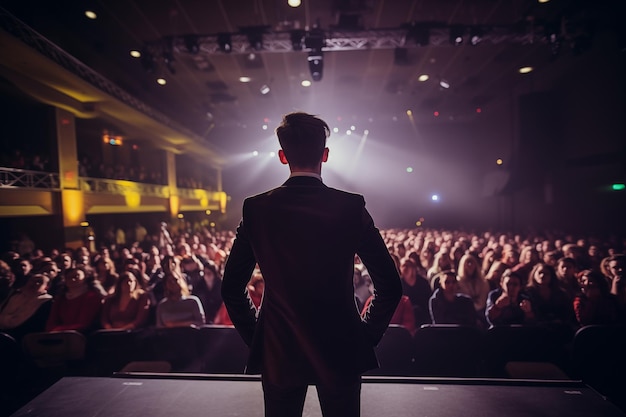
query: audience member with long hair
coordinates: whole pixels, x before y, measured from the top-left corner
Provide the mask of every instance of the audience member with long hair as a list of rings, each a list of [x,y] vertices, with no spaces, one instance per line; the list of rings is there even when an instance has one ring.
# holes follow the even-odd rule
[[[104,300],[101,317],[101,322],[102,328],[107,329],[133,330],[146,326],[150,315],[150,299],[148,295],[141,287],[135,275],[131,272],[126,271],[120,275],[112,293]]]

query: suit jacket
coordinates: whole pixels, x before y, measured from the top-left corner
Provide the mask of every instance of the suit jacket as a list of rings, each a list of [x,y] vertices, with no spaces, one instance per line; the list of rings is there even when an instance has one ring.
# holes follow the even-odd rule
[[[382,238],[366,208],[363,197],[328,187],[314,177],[294,176],[278,188],[244,200],[242,220],[225,267],[222,289],[223,299],[233,323],[251,349],[246,373],[263,373],[265,379],[276,384],[326,383],[332,384],[378,366],[373,348],[381,338],[393,315],[402,293],[398,272]],[[362,321],[355,304],[353,283],[354,253],[359,255],[370,274],[376,290],[376,297]],[[265,281],[265,291],[259,315],[247,293],[246,285],[257,262]]]

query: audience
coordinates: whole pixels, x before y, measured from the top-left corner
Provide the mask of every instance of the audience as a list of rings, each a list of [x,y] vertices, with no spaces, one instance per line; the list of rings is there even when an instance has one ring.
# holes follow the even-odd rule
[[[44,274],[35,274],[30,276],[25,285],[11,293],[7,299],[0,304],[0,331],[10,334],[18,341],[22,336],[28,333],[44,331],[46,322],[50,313],[52,302],[52,296],[46,292],[50,281],[48,276]]]
[[[190,293],[187,283],[180,271],[170,271],[165,274],[165,296],[158,304],[156,310],[156,327],[175,327],[200,326],[205,323],[205,314],[200,300],[195,296]]]
[[[490,326],[507,325],[516,325],[531,324],[535,321],[531,303],[523,290],[524,285],[526,281],[519,272],[508,269],[502,275],[500,284],[500,288],[491,291],[488,295],[486,309],[486,318]]]
[[[98,328],[103,296],[102,290],[98,286],[96,282],[88,277],[84,267],[78,266],[64,271],[64,286],[60,292],[54,298],[51,311],[46,324],[45,331],[55,331],[74,330],[87,333]]]
[[[578,294],[574,297],[573,306],[578,326],[615,324],[619,323],[621,316],[620,307],[616,296],[610,293],[610,288],[604,277],[598,272],[591,270],[583,270],[580,275],[580,280],[581,286]]]
[[[474,327],[478,326],[478,322],[476,312],[473,301],[469,295],[459,292],[459,280],[456,274],[452,271],[441,272],[439,280],[441,287],[436,289],[429,301],[429,308],[431,319],[433,324],[455,324]]]
[[[132,330],[144,327],[148,324],[150,304],[150,299],[148,295],[142,288],[135,275],[131,272],[123,272],[119,277],[111,294],[104,300],[101,317],[101,324],[103,329],[109,329]]]

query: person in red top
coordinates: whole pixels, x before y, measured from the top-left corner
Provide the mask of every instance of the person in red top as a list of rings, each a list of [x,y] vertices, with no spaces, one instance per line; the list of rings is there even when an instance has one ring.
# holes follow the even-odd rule
[[[408,330],[412,336],[416,334],[417,328],[412,304],[408,296],[403,295],[391,319],[390,324],[395,324],[400,325]],[[361,315],[365,315],[374,296],[370,296],[365,303]]]
[[[98,327],[103,296],[100,290],[87,279],[87,275],[85,271],[82,267],[67,269],[64,273],[65,284],[63,289],[54,299],[50,315],[47,320],[46,331],[57,331],[76,330],[84,333],[94,330]]]
[[[150,300],[148,294],[141,288],[136,276],[131,272],[123,272],[116,283],[114,293],[104,300],[101,318],[101,324],[104,329],[113,329],[132,330],[146,326],[148,322],[150,310]]]

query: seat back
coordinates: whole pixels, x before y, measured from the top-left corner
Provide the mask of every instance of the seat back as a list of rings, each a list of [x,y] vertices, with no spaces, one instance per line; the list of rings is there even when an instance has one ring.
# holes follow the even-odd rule
[[[201,372],[202,364],[202,357],[200,347],[200,331],[198,327],[192,326],[186,327],[160,328],[147,329],[141,333],[141,341],[145,354],[143,360],[152,361],[164,361],[170,363],[172,372]]]
[[[564,356],[562,336],[561,332],[551,331],[549,327],[518,325],[510,325],[506,326],[495,326],[488,329],[485,334],[485,355],[484,368],[485,376],[492,377],[507,377],[506,364],[510,362],[541,362],[554,364],[562,368],[566,368],[563,363]]]
[[[249,354],[249,349],[235,328],[231,326],[213,325],[200,326],[200,349],[202,353],[202,371],[206,373],[225,374],[243,374],[245,369]]]
[[[26,357],[31,359],[38,367],[43,368],[65,367],[73,363],[83,361],[85,357],[86,339],[84,335],[76,331],[59,331],[55,332],[42,332],[26,334],[22,339],[22,347]]]
[[[400,325],[390,324],[375,350],[379,364],[379,368],[366,372],[366,375],[395,376],[411,376],[411,367],[413,351],[413,339],[409,331]]]
[[[453,377],[474,377],[479,375],[482,356],[482,332],[477,328],[459,325],[447,324],[425,324],[418,329],[414,337],[414,362],[413,366],[415,375],[424,376]]]
[[[619,325],[591,325],[580,328],[574,336],[572,351],[572,359],[575,376],[595,389],[602,394],[612,398],[621,393],[621,397],[626,397],[626,384],[623,379],[626,372],[626,326]]]
[[[128,331],[130,330],[98,330],[88,336],[87,341],[87,358],[96,376],[108,376],[115,372],[119,371],[130,362],[146,360],[149,356],[143,343],[142,330]]]

